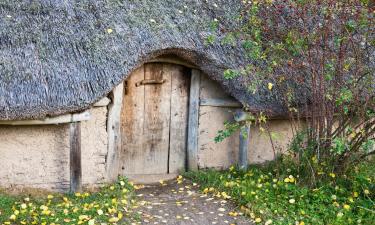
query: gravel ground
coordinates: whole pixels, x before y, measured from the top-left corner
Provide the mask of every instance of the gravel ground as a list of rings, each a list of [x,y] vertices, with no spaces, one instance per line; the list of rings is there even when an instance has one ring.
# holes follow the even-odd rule
[[[232,202],[227,200],[221,199],[205,194],[200,193],[196,184],[184,179],[179,179],[152,185],[144,186],[136,191],[137,197],[137,208],[133,210],[138,213],[140,218],[140,222],[131,222],[131,224],[157,224],[180,225],[209,225],[213,224],[222,225],[248,225],[253,224],[249,219],[242,215]]]

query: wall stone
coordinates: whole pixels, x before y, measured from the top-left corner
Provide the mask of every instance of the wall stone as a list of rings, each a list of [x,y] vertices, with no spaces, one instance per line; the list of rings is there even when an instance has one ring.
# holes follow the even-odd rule
[[[18,126],[0,126],[0,187],[20,187],[43,188],[59,191],[69,189],[69,125],[65,124],[63,125]],[[100,183],[104,181],[105,167],[105,157],[107,150],[106,119],[107,110],[103,107],[90,109],[92,120],[82,122],[82,151],[83,183],[89,185]]]

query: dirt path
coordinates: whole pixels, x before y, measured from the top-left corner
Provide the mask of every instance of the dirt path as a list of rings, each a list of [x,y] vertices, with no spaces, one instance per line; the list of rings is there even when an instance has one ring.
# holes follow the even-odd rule
[[[137,196],[138,208],[134,210],[139,214],[141,222],[132,224],[157,224],[180,225],[212,225],[210,224],[225,225],[248,225],[252,224],[248,219],[241,215],[232,203],[228,201],[203,194],[198,192],[198,186],[186,180],[180,181],[174,180],[161,184],[157,184],[143,187],[137,191]]]

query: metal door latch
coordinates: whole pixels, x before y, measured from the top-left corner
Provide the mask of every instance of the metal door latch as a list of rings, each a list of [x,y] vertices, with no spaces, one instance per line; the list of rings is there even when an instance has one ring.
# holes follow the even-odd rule
[[[138,87],[142,85],[160,84],[162,84],[166,82],[166,79],[158,80],[149,79],[145,79],[145,80],[140,81],[135,84],[136,87]]]

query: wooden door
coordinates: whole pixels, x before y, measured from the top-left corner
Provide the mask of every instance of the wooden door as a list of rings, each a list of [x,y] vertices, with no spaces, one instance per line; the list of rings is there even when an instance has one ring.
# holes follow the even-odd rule
[[[125,84],[125,91],[123,101],[123,109],[121,117],[122,146],[120,156],[121,167],[123,175],[137,175],[177,173],[185,168],[186,154],[186,139],[187,131],[189,75],[184,67],[170,64],[154,63],[149,63],[139,68],[131,74]]]

